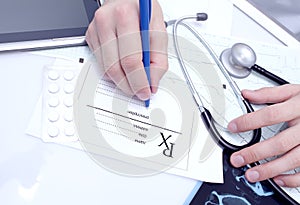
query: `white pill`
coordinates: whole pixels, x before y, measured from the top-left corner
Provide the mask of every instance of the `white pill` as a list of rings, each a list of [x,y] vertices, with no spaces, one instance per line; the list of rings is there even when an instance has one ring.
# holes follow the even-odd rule
[[[57,127],[53,126],[49,126],[48,129],[48,134],[49,136],[55,138],[53,137],[57,137],[59,133],[59,129]]]
[[[73,93],[74,89],[74,86],[71,84],[66,84],[65,83],[64,88],[65,93],[69,94]]]
[[[64,132],[66,136],[73,136],[75,134],[75,130],[73,126],[67,126],[66,128],[65,126]]]
[[[64,119],[69,122],[73,121],[73,112],[71,111],[67,111],[64,115]]]
[[[59,104],[59,99],[55,97],[54,97],[50,99],[49,98],[48,105],[51,107],[57,107]]]
[[[51,80],[56,80],[60,77],[58,72],[53,70],[50,70],[48,73],[48,78]]]
[[[66,71],[64,74],[64,79],[68,81],[71,81],[74,77],[74,73],[71,71]]]
[[[48,87],[48,91],[53,94],[57,93],[59,90],[59,86],[55,83],[51,83]]]
[[[67,107],[72,107],[73,105],[73,98],[71,97],[65,97],[64,100],[64,105]]]
[[[48,119],[50,122],[54,122],[58,121],[59,117],[59,114],[55,111],[50,111],[48,114]]]

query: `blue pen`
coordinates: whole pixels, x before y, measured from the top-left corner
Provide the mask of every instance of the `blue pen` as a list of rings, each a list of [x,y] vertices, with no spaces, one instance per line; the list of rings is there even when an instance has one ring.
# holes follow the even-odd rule
[[[142,43],[143,59],[143,63],[147,77],[149,85],[149,87],[151,82],[150,73],[150,42],[149,29],[149,25],[151,17],[151,0],[139,0],[140,16],[140,26]],[[145,101],[145,106],[148,107],[149,107],[150,103],[150,99],[149,99]]]

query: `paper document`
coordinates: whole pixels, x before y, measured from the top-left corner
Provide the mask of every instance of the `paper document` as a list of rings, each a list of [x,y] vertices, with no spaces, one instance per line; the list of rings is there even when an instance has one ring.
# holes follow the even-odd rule
[[[151,104],[149,108],[144,107],[144,102],[139,100],[135,97],[128,96],[118,89],[115,84],[105,79],[98,81],[99,77],[97,64],[86,64],[79,77],[74,100],[75,121],[77,124],[79,140],[84,148],[91,156],[96,161],[106,168],[121,174],[139,176],[148,175],[164,171],[175,174],[204,181],[217,182],[223,182],[222,169],[221,150],[211,139],[200,120],[200,115],[191,95],[181,75],[176,75],[173,69],[179,66],[177,61],[169,60],[169,65],[171,70],[166,73],[160,84],[160,89],[151,99]],[[207,145],[204,143],[214,143],[209,147],[213,148],[202,158],[205,160],[200,160],[203,148]],[[98,155],[120,160],[116,163],[106,161],[103,157],[98,158]]]
[[[237,39],[226,38],[218,36],[208,35],[203,35],[214,49],[217,54],[219,54],[225,49],[232,46],[235,42],[243,42],[247,43],[257,51],[258,63],[260,65],[291,82],[299,83],[299,81],[295,78],[296,74],[299,70],[300,63],[297,50],[294,50],[283,47],[270,45],[265,45],[254,42]],[[211,155],[211,161],[204,161],[209,165],[202,163],[203,166],[198,166],[199,163],[193,163],[203,170],[199,171],[195,177],[182,168],[188,164],[190,169],[194,169],[188,161],[194,158],[199,162],[199,154],[198,150],[191,149],[182,160],[182,162],[177,163],[176,166],[168,170],[170,172],[194,178],[200,178],[200,174],[209,174],[209,176],[202,176],[206,178],[202,181],[208,181],[213,178],[211,181],[217,181],[219,174],[223,171],[219,170],[208,168],[212,167],[216,168],[215,165],[219,166],[217,163],[221,162],[221,151],[217,148]],[[274,84],[266,79],[258,76],[254,73],[244,79],[235,79],[240,88],[255,89],[266,86],[273,86]],[[198,130],[200,138],[195,141],[196,147],[205,144],[205,140],[210,139],[201,136],[207,136],[206,129],[200,119],[198,126]],[[268,127],[262,129],[264,139],[272,136],[277,133],[278,129],[279,129],[277,125],[276,126]],[[41,138],[41,134],[38,130],[39,126],[45,126],[37,123],[31,123],[28,129],[28,133]],[[65,143],[57,141],[60,143],[74,148],[82,149],[82,147],[78,141],[76,142]],[[167,133],[163,135],[170,149],[171,146],[171,141],[173,143],[175,139],[174,135],[168,139],[170,134]],[[181,73],[178,69],[178,65],[174,66],[172,65],[177,63],[170,59],[170,68],[175,73]],[[39,118],[42,112],[41,101],[37,106],[37,110],[36,115],[32,118]],[[155,105],[156,99],[164,99],[159,92],[151,100],[151,104]],[[204,93],[203,85],[200,81],[196,84],[200,93]],[[163,150],[167,149],[166,145],[163,143],[159,148],[157,144],[157,149],[160,148],[160,153],[163,157]],[[138,123],[135,128],[142,132],[144,128]],[[166,80],[170,83],[177,82],[177,81],[166,76]],[[104,84],[96,88],[98,91],[103,89]],[[136,110],[131,112],[132,117],[137,117],[135,114]],[[226,90],[228,98],[230,98],[230,92]],[[184,80],[180,77],[176,79],[182,82]],[[137,105],[138,110],[144,108]],[[159,144],[164,141],[161,135],[160,138],[161,142]],[[105,82],[107,87],[111,82]],[[165,153],[170,155],[170,151],[165,151]],[[225,80],[223,87],[227,87]],[[123,114],[129,114],[125,110]],[[140,145],[144,145],[141,139]],[[40,119],[35,121],[41,123]],[[208,108],[211,108],[208,101]],[[101,111],[102,115],[106,111]],[[169,128],[169,124],[164,126]],[[213,173],[214,170],[215,170],[217,174]],[[110,89],[115,90],[115,87]],[[260,106],[253,106],[258,108]],[[175,128],[171,126],[170,129]],[[191,156],[192,158],[186,159]],[[177,136],[181,136],[178,133]],[[176,108],[176,103],[174,107]]]
[[[135,98],[130,98],[121,91],[111,82],[104,79],[98,83],[94,88],[87,90],[93,92],[89,96],[95,100],[88,104],[84,104],[84,107],[94,111],[93,116],[96,120],[96,124],[89,123],[87,128],[82,132],[87,134],[66,141],[66,124],[70,121],[63,123],[66,118],[64,113],[68,113],[70,108],[67,106],[65,110],[61,110],[65,103],[63,100],[71,94],[67,93],[64,96],[58,93],[64,92],[64,84],[68,82],[58,84],[62,91],[53,94],[54,97],[59,97],[60,105],[58,114],[60,115],[59,120],[53,122],[53,114],[49,110],[53,111],[52,93],[48,93],[49,88],[44,88],[43,97],[40,101],[43,107],[42,122],[42,139],[47,142],[53,142],[80,149],[86,149],[94,159],[96,153],[104,160],[103,156],[120,160],[122,163],[129,164],[134,171],[140,170],[139,175],[157,173],[163,171],[203,181],[218,182],[223,182],[222,169],[222,150],[216,145],[208,134],[202,122],[198,111],[183,78],[177,59],[170,56],[169,61],[169,71],[162,80],[160,86],[158,93],[152,96],[150,109],[146,109],[143,102]],[[74,60],[69,62],[57,59],[53,66],[53,70],[45,70],[51,73],[50,77],[51,79],[54,71],[62,76],[58,79],[64,78],[64,71],[69,71],[72,66],[77,71],[78,64]],[[91,130],[100,130],[106,138],[101,139],[107,141],[107,145],[98,139],[91,139],[90,137],[97,137],[98,132],[94,135],[90,135]],[[119,153],[142,158],[137,162],[132,159],[128,160],[114,154]],[[200,79],[195,78],[199,86],[199,90],[203,96],[207,90]],[[37,129],[29,128],[27,133],[40,137]],[[45,86],[52,85],[53,79],[49,84],[49,74],[45,74]],[[59,130],[54,133],[52,130],[54,124]],[[38,112],[34,112],[37,116],[33,118],[40,118]],[[33,124],[37,125],[40,120],[36,120]],[[205,143],[214,143],[209,146],[205,146]],[[108,160],[109,164],[117,160]],[[151,133],[157,134],[151,138]],[[182,103],[189,104],[182,107]],[[85,82],[91,82],[87,78]],[[78,120],[84,121],[84,117]],[[57,132],[57,136],[52,134]],[[88,57],[84,58],[87,62]],[[156,119],[154,123],[152,119]],[[180,128],[184,125],[184,129]]]

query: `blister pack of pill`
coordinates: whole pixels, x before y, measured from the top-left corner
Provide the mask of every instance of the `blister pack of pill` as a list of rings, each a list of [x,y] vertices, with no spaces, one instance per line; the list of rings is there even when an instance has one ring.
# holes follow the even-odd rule
[[[78,140],[74,125],[73,118],[73,94],[76,82],[76,80],[81,68],[81,66],[77,64],[73,66],[49,66],[45,67],[44,71],[43,84],[43,114],[42,118],[43,122],[42,133],[43,131],[42,137],[43,141],[48,142],[73,142]]]

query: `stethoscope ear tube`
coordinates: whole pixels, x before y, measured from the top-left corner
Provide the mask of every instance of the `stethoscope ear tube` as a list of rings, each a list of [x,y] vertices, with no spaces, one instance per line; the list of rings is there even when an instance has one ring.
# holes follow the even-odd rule
[[[204,106],[204,111],[201,112],[201,117],[211,137],[213,137],[214,141],[222,148],[231,152],[233,152],[241,149],[241,146],[238,146],[230,143],[225,140],[220,134],[215,126],[213,118],[209,110],[207,110]]]
[[[253,130],[253,136],[250,142],[244,145],[240,146],[229,143],[228,141],[221,136],[216,127],[212,116],[209,110],[207,110],[204,106],[204,111],[201,112],[201,117],[210,135],[211,136],[212,136],[215,142],[222,148],[232,153],[234,152],[242,149],[258,142],[259,142],[261,135],[261,128]],[[253,111],[253,109],[251,105],[245,100],[244,103],[248,113]]]
[[[231,86],[235,95],[239,99],[239,103],[242,104],[243,103],[246,109],[247,113],[255,112],[250,103],[242,96],[238,87],[232,79],[214,52],[200,34],[187,24],[182,21],[192,19],[198,19],[193,16],[186,16],[188,17],[183,17],[177,20],[172,20],[166,23],[165,22],[166,26],[174,24],[173,31],[173,35],[174,45],[178,60],[189,88],[192,94],[200,112],[202,120],[208,131],[210,135],[217,144],[227,152],[230,154],[236,151],[240,150],[256,143],[260,141],[262,132],[261,133],[261,128],[253,130],[253,135],[251,140],[246,144],[240,146],[230,143],[220,135],[219,130],[215,127],[216,123],[213,118],[209,110],[205,108],[198,93],[191,80],[187,71],[183,60],[178,47],[177,36],[177,25],[181,24],[194,34],[207,50],[226,78]],[[274,187],[274,189],[287,199],[292,204],[299,204],[283,190],[271,179],[269,179],[270,184]],[[249,166],[255,166],[259,165],[259,162],[255,162]],[[201,15],[200,18],[206,20],[205,15]]]
[[[238,146],[230,143],[225,140],[220,134],[215,126],[212,115],[211,115],[210,111],[205,108],[204,107],[204,111],[201,112],[201,117],[211,137],[212,136],[214,140],[214,141],[230,155],[234,152],[242,149],[258,142],[260,141],[261,135],[261,128],[253,130],[253,137],[251,141],[247,144],[242,146]],[[273,179],[269,179],[265,180],[268,181],[274,189],[274,191],[280,194],[281,195],[293,205],[298,205],[300,204],[296,201],[285,192],[280,186],[275,183]],[[250,113],[254,111],[253,107],[251,105],[247,100],[243,100],[243,102],[246,108],[248,113]],[[248,166],[252,167],[260,165],[258,161],[253,163]]]
[[[228,143],[224,139],[220,134],[215,126],[214,121],[213,123],[213,118],[209,110],[207,110],[204,106],[204,111],[201,112],[201,117],[203,122],[206,127],[206,128],[210,135],[217,144],[222,148],[228,151],[233,152],[240,149],[239,148],[239,147],[235,145]],[[227,145],[229,144],[229,146]]]
[[[269,179],[265,180],[265,181],[269,182],[272,187],[274,191],[275,192],[276,192],[280,195],[281,195],[292,205],[299,205],[299,203],[295,200],[287,193],[278,185],[277,185],[273,179]],[[260,164],[259,162],[255,162],[248,165],[251,167],[259,166]]]
[[[261,138],[262,134],[261,128],[257,128],[259,129],[254,129],[253,132],[253,136],[250,142],[247,143],[248,147],[250,145],[252,145],[259,142]],[[251,105],[248,100],[244,99],[242,101],[246,108],[248,114],[249,113],[254,112],[254,110],[252,106]]]

